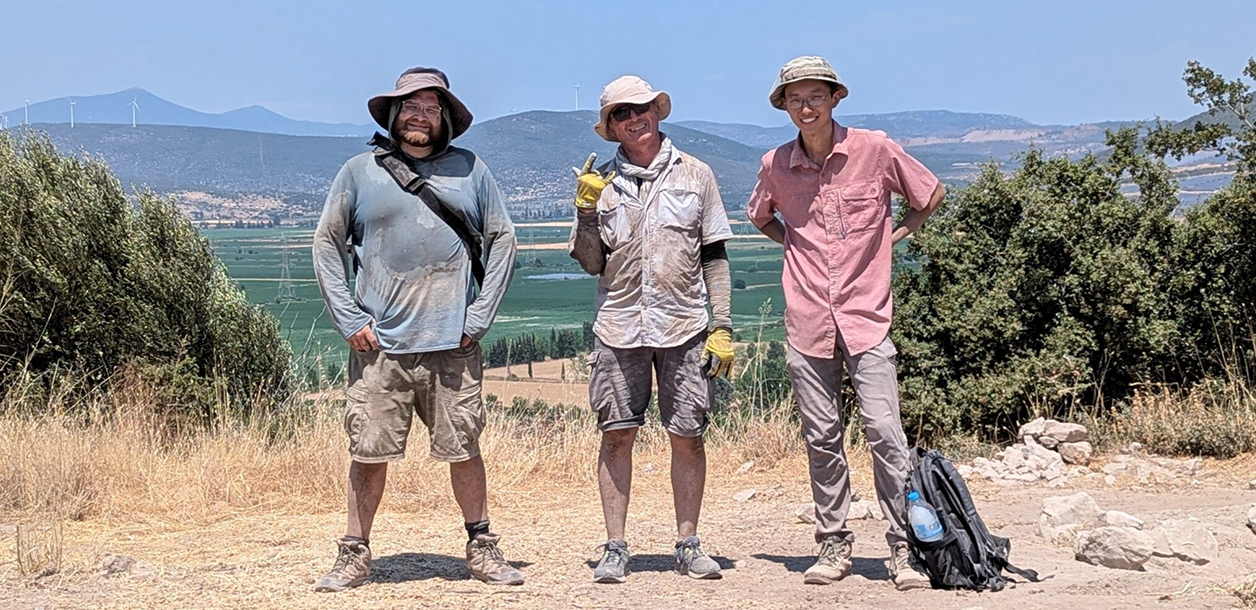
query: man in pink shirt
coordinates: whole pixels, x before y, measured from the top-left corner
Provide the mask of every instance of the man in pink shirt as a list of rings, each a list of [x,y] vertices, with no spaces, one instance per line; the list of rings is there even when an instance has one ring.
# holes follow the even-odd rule
[[[768,97],[774,107],[787,111],[800,137],[765,154],[748,210],[749,219],[766,235],[784,246],[783,284],[786,303],[787,363],[807,442],[812,490],[816,506],[816,541],[821,545],[816,563],[805,572],[805,583],[829,584],[850,574],[853,534],[844,524],[851,500],[847,461],[843,450],[842,385],[844,370],[849,371],[873,454],[875,485],[882,512],[889,518],[890,575],[899,590],[929,586],[929,581],[912,559],[906,535],[905,488],[909,467],[907,442],[900,420],[896,371],[896,350],[888,335],[892,315],[891,268],[893,246],[916,230],[940,205],[945,191],[935,176],[882,132],[843,127],[832,119],[832,111],[849,91],[823,57],[799,57],[784,65]],[[891,192],[904,197],[911,208],[896,227],[890,209]]]

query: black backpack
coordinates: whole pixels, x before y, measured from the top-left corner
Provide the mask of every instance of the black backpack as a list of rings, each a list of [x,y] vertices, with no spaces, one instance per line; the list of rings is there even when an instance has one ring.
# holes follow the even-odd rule
[[[967,486],[950,461],[937,451],[916,448],[911,455],[912,468],[907,488],[917,491],[922,499],[935,509],[944,532],[942,540],[924,543],[916,539],[913,528],[907,528],[913,555],[929,575],[934,588],[1000,591],[1010,580],[1002,572],[1007,570],[1032,582],[1041,582],[1036,571],[1020,569],[1008,563],[1010,540],[990,534],[974,505]]]

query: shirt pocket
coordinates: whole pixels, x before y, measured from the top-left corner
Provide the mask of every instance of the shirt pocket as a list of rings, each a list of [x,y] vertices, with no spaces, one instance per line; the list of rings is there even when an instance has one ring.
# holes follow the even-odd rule
[[[700,223],[702,203],[699,193],[681,189],[665,189],[660,192],[658,197],[657,220],[659,226],[686,234],[697,234],[700,229]]]
[[[884,188],[879,181],[873,180],[854,183],[842,186],[840,190],[842,203],[843,222],[846,226],[846,233],[852,233],[867,231],[882,228],[889,213],[888,205],[884,200]]]
[[[640,216],[640,211],[624,201],[617,201],[606,209],[598,208],[599,224],[602,240],[611,250],[617,250],[631,242],[634,234],[635,219]]]

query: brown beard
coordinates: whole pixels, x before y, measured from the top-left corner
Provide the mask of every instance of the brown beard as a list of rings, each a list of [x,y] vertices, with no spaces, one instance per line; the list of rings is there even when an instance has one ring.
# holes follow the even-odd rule
[[[409,131],[404,129],[399,131],[399,136],[403,142],[409,145],[419,147],[425,147],[430,146],[435,138],[439,136],[439,133],[435,134],[431,134],[419,131]]]

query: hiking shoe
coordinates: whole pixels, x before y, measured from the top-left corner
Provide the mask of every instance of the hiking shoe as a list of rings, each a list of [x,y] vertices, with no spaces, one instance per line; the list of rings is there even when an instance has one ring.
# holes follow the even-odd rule
[[[332,569],[323,576],[316,582],[314,590],[318,592],[338,592],[350,588],[365,584],[370,577],[371,553],[369,548],[365,542],[358,538],[344,537],[336,541],[339,551]]]
[[[630,558],[626,542],[621,540],[610,540],[602,545],[603,553],[595,568],[594,575],[594,583],[621,583],[625,582],[629,573],[629,562]]]
[[[852,567],[852,543],[837,536],[828,536],[822,540],[816,562],[804,572],[804,583],[811,584],[826,585],[840,580],[850,574]]]
[[[891,558],[886,562],[892,581],[898,590],[907,590],[931,587],[931,579],[923,572],[907,544],[902,543],[891,546]]]
[[[678,573],[697,579],[721,579],[720,568],[717,562],[711,558],[702,550],[700,540],[695,536],[689,536],[676,544],[675,551],[676,569]]]
[[[512,566],[506,561],[497,545],[500,539],[498,534],[478,534],[473,541],[468,541],[466,548],[468,570],[472,576],[479,580],[492,585],[521,585],[524,581],[524,577],[520,571]]]

